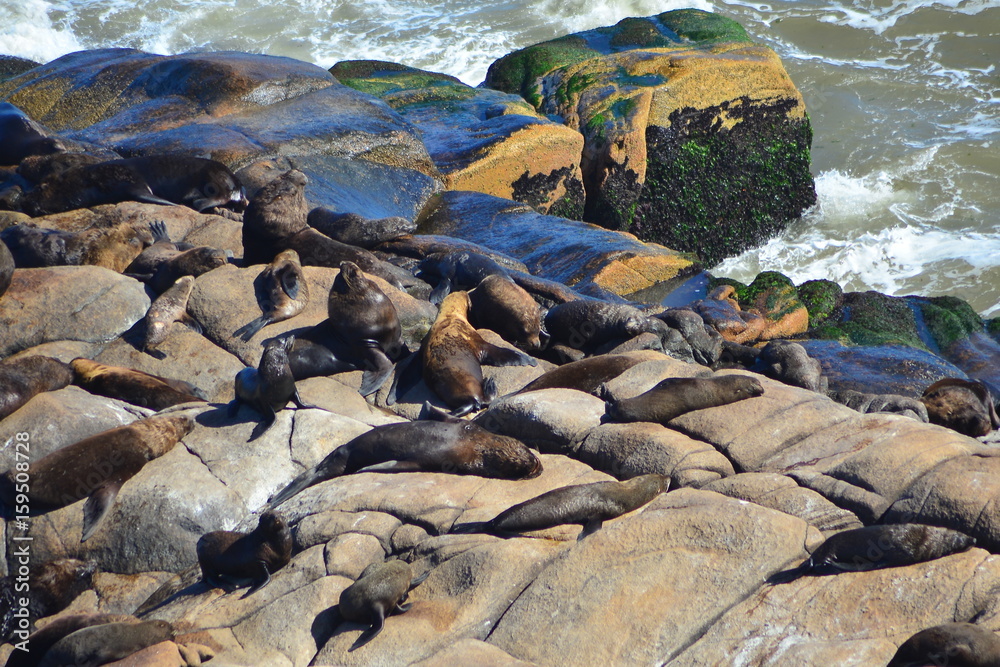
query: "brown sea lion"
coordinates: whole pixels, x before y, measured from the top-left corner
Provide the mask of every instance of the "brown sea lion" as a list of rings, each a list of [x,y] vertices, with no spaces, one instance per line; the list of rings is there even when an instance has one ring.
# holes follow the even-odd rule
[[[923,667],[928,665],[952,667],[1000,667],[1000,639],[995,632],[974,623],[946,623],[919,631],[908,639],[900,646],[887,667]]]
[[[202,327],[187,311],[187,305],[196,280],[193,276],[184,276],[178,279],[173,286],[161,294],[151,305],[145,317],[146,331],[144,342],[144,350],[154,349],[166,340],[173,322],[179,322],[198,333],[202,333]]]
[[[25,637],[27,643],[28,651],[16,647],[9,655],[6,667],[37,667],[48,650],[61,639],[81,629],[98,625],[113,623],[138,623],[139,619],[132,616],[118,614],[96,613],[83,613],[61,616],[51,620],[42,628]]]
[[[402,347],[401,338],[402,329],[395,306],[375,282],[367,278],[354,262],[343,262],[331,288],[328,299],[328,318],[331,329],[340,339],[349,345],[365,371],[360,392],[364,397],[380,389],[393,371],[392,359],[398,355]]]
[[[167,259],[159,265],[148,283],[153,290],[160,293],[168,289],[181,277],[186,276],[196,277],[227,264],[228,258],[226,251],[208,246],[198,246],[182,251]]]
[[[100,266],[122,273],[153,239],[146,226],[123,224],[108,228],[94,228],[79,232],[70,232],[41,228],[28,224],[21,224],[9,227],[0,232],[0,239],[6,244],[19,268],[33,268],[72,265],[93,265]]]
[[[32,622],[63,610],[82,593],[92,587],[93,578],[98,564],[91,560],[86,561],[70,558],[62,558],[30,566],[26,580],[24,576],[16,577],[17,568],[11,567],[11,575],[0,578],[0,643],[6,643],[17,632],[18,640],[23,640],[29,631]],[[14,617],[15,610],[20,608],[23,598],[27,598],[28,617]]]
[[[272,339],[267,342],[257,369],[246,368],[238,373],[235,379],[235,398],[229,407],[230,417],[235,415],[241,403],[246,403],[264,416],[264,421],[259,428],[255,430],[250,439],[254,440],[268,430],[276,420],[276,413],[293,401],[298,408],[314,407],[303,403],[298,394],[294,378],[289,365],[288,354],[295,340],[294,335],[281,338]]]
[[[929,421],[974,438],[986,435],[1000,426],[1000,421],[989,389],[982,382],[951,378],[946,378],[936,382],[927,388],[920,399],[927,409]]]
[[[0,240],[0,298],[5,293],[11,284],[15,267],[15,261],[10,251],[2,240]]]
[[[338,612],[343,619],[355,623],[370,624],[369,628],[360,635],[348,651],[353,651],[365,645],[377,636],[383,629],[386,616],[396,613],[404,613],[410,609],[412,605],[406,601],[409,591],[421,583],[426,575],[414,581],[412,567],[400,559],[369,564],[355,582],[342,591],[339,599]]]
[[[158,643],[173,640],[174,630],[171,623],[161,620],[134,622],[116,622],[93,625],[76,631],[55,642],[45,653],[38,667],[94,667],[125,658],[141,650]]]
[[[485,391],[481,364],[504,366],[538,365],[535,359],[521,352],[496,346],[486,342],[470,324],[468,320],[470,301],[468,292],[451,292],[442,302],[439,313],[422,345],[423,377],[428,386],[453,410],[453,416],[460,416],[487,406],[493,398],[490,391]]]
[[[222,163],[211,159],[175,154],[163,154],[127,158],[116,162],[134,169],[149,186],[154,195],[177,204],[181,204],[200,212],[217,207],[243,210],[247,204],[246,194],[238,177]]]
[[[379,219],[367,219],[355,213],[337,213],[322,207],[316,207],[309,212],[307,222],[310,227],[339,242],[370,250],[379,244],[413,233],[417,227],[415,223],[402,217],[396,216]]]
[[[751,370],[789,385],[800,387],[824,394],[828,384],[822,373],[822,367],[819,361],[811,357],[802,345],[790,341],[772,340],[764,346]]]
[[[34,155],[47,155],[65,150],[64,144],[48,130],[25,114],[21,109],[7,102],[2,102],[0,106],[0,165],[17,165],[26,157]]]
[[[476,328],[487,328],[497,333],[505,340],[526,351],[539,350],[542,346],[541,309],[537,302],[522,288],[507,276],[495,274],[486,277],[476,288],[469,292],[470,306],[469,318]]]
[[[588,393],[595,394],[601,385],[617,377],[630,368],[644,361],[641,357],[623,354],[607,354],[583,359],[561,365],[543,374],[520,389],[517,394],[551,388],[569,388]]]
[[[89,153],[62,152],[46,155],[30,156],[21,161],[17,169],[17,174],[31,184],[37,184],[49,177],[63,173],[73,168],[100,163],[112,159],[111,155],[105,156]]]
[[[577,539],[581,539],[600,529],[604,521],[616,518],[641,507],[669,488],[671,477],[658,474],[647,474],[622,482],[608,481],[557,488],[509,508],[490,521],[454,526],[451,532],[486,532],[515,533],[545,529],[564,524],[580,524],[584,528]]]
[[[165,224],[161,221],[153,221],[149,226],[152,243],[143,250],[126,268],[124,273],[141,281],[148,281],[152,278],[161,264],[181,252],[169,237]]]
[[[158,411],[175,405],[206,400],[199,390],[186,382],[164,378],[133,369],[106,365],[84,358],[75,358],[71,363],[75,375],[74,384],[93,394],[114,398],[136,405]]]
[[[798,567],[778,573],[769,580],[773,583],[782,583],[807,574],[817,575],[832,574],[844,571],[862,571],[892,567],[900,567],[932,560],[967,550],[975,545],[975,539],[961,532],[945,528],[920,524],[900,524],[876,525],[844,531],[832,535],[815,550],[807,560]]]
[[[667,326],[663,321],[646,315],[634,306],[610,303],[593,299],[582,299],[554,306],[546,314],[544,322],[552,342],[590,353],[600,346],[616,341],[624,341],[646,332],[659,334],[667,332]]]
[[[204,581],[210,586],[226,589],[228,585],[243,580],[252,580],[251,588],[245,593],[244,598],[270,583],[270,575],[286,565],[291,560],[292,544],[291,532],[285,519],[278,512],[266,511],[259,518],[258,526],[251,532],[216,531],[205,534],[197,541],[196,550]]]
[[[74,374],[70,365],[53,358],[42,356],[29,356],[13,359],[0,360],[0,421],[16,411],[39,393],[61,389],[72,383]]]
[[[300,475],[275,496],[269,503],[270,508],[276,507],[304,489],[332,478],[361,471],[366,468],[392,462],[390,466],[380,466],[379,471],[421,471],[476,475],[489,478],[510,479],[531,479],[541,474],[542,464],[535,454],[519,441],[510,437],[494,434],[475,423],[449,418],[437,417],[445,421],[426,420],[378,426],[337,448],[316,466]]]
[[[16,467],[0,477],[0,497],[8,508],[30,507],[32,513],[61,508],[85,498],[82,541],[87,540],[96,530],[110,509],[122,485],[139,471],[148,462],[170,451],[194,426],[194,419],[185,415],[152,416],[103,432],[57,450],[30,464],[26,473]]]
[[[761,383],[755,378],[743,375],[722,375],[708,378],[667,378],[646,392],[635,397],[616,401],[612,399],[607,402],[605,420],[619,422],[652,422],[664,424],[681,415],[691,411],[726,405],[737,401],[760,396],[764,393]]]
[[[270,265],[265,268],[259,276],[265,296],[262,306],[263,314],[259,317],[235,331],[233,335],[247,342],[266,325],[287,320],[301,313],[307,304],[309,297],[308,286],[297,253],[293,250],[287,250],[277,254]]]

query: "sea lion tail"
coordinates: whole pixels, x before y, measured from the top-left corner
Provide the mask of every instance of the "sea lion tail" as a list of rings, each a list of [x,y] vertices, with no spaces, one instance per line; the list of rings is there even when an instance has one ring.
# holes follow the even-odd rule
[[[460,534],[481,533],[490,532],[490,526],[489,522],[469,522],[471,523],[458,524],[454,524],[449,531],[449,534]]]
[[[297,477],[271,499],[267,506],[268,511],[274,509],[295,495],[309,487],[323,481],[343,474],[343,470],[332,474],[327,471],[323,471],[322,464],[316,468],[311,469],[303,473]]]

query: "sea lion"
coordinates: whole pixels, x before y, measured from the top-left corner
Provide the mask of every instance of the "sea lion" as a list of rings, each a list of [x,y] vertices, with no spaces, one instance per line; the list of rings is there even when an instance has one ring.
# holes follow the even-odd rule
[[[819,361],[811,357],[802,345],[790,341],[772,340],[765,345],[750,370],[787,384],[825,394],[828,384],[822,373],[822,367]]]
[[[109,228],[94,228],[75,233],[52,229],[39,228],[29,224],[19,224],[7,228],[0,232],[0,239],[6,244],[19,268],[33,268],[72,265],[96,265],[122,273],[153,239],[147,227],[130,224],[122,224]]]
[[[133,369],[106,365],[84,358],[76,358],[70,362],[75,375],[74,384],[93,394],[114,398],[136,405],[158,411],[176,405],[191,402],[202,402],[206,400],[199,390],[186,382],[164,378]]]
[[[1000,421],[989,389],[982,382],[951,378],[944,378],[926,388],[920,400],[927,409],[929,421],[974,438],[984,436],[1000,426]]]
[[[244,594],[244,598],[268,584],[272,573],[285,566],[291,560],[292,544],[291,532],[285,519],[278,512],[266,511],[260,517],[256,528],[248,533],[229,531],[216,531],[205,534],[197,541],[196,550],[204,582],[212,587],[227,589],[226,584],[248,579],[253,580],[250,589]]]
[[[500,265],[497,261],[486,255],[469,251],[457,251],[453,252],[434,253],[427,256],[420,264],[420,277],[437,277],[438,281],[430,296],[430,302],[440,304],[446,296],[455,290],[469,290],[475,288],[486,278],[493,275],[510,276],[508,269]]]
[[[184,276],[178,279],[173,286],[161,294],[151,305],[145,317],[146,331],[144,342],[144,350],[154,349],[166,340],[172,323],[179,322],[198,333],[202,333],[202,327],[187,311],[187,304],[194,287],[195,281],[194,276]]]
[[[152,241],[126,268],[124,273],[143,282],[150,280],[154,275],[161,264],[181,252],[169,237],[164,221],[155,221],[148,224]]]
[[[339,273],[335,278],[328,297],[328,314],[329,324],[335,335],[348,344],[360,360],[365,372],[360,392],[364,397],[380,389],[393,371],[393,358],[397,357],[402,347],[401,338],[402,329],[397,312],[392,302],[374,281],[367,278],[354,262],[341,262]]]
[[[664,424],[681,415],[691,411],[720,406],[763,395],[764,390],[759,380],[743,375],[722,375],[708,378],[667,378],[642,394],[633,398],[607,401],[605,421],[626,422],[652,422]]]
[[[134,622],[116,622],[93,625],[76,631],[55,642],[45,653],[40,662],[38,667],[94,667],[125,658],[141,650],[158,643],[173,640],[174,630],[171,623],[161,620]]]
[[[244,216],[243,231],[244,265],[270,263],[276,251],[292,249],[298,253],[302,265],[338,268],[343,261],[352,261],[367,273],[379,276],[400,289],[417,284],[412,274],[379,259],[369,251],[339,242],[308,226],[307,220],[309,207],[303,191],[309,179],[302,172],[293,169],[276,178],[259,190],[251,199]]]
[[[184,276],[196,277],[227,264],[228,258],[226,251],[208,246],[198,246],[179,252],[160,264],[148,282],[149,286],[157,293],[161,293],[174,284],[176,280]]]
[[[723,337],[711,327],[706,325],[702,317],[690,308],[670,308],[654,316],[662,321],[670,328],[678,331],[683,339],[691,349],[691,356],[695,362],[710,367],[718,361],[723,351]]]
[[[904,415],[928,423],[928,414],[925,405],[919,400],[911,397],[894,394],[877,394],[865,393],[852,390],[842,390],[838,391],[827,391],[826,395],[833,400],[859,412],[865,414],[880,412]]]
[[[18,638],[23,639],[29,627],[29,622],[55,614],[64,609],[83,592],[91,588],[97,564],[94,560],[83,561],[71,558],[62,558],[32,566],[27,578],[29,585],[26,591],[23,576],[19,586],[12,569],[11,575],[0,578],[0,600],[5,600],[7,604],[0,603],[0,643],[8,642],[15,630],[19,625]],[[28,619],[14,617],[15,608],[21,606],[14,601],[25,596],[28,600]]]
[[[286,250],[276,255],[271,264],[264,269],[259,276],[265,295],[262,315],[235,331],[233,335],[247,342],[266,325],[287,320],[301,313],[307,304],[309,297],[308,286],[297,253],[293,250]]]
[[[251,435],[251,440],[255,439],[268,430],[276,420],[276,413],[293,401],[298,408],[314,407],[303,403],[298,395],[294,377],[289,366],[288,353],[294,343],[294,335],[268,340],[257,369],[246,368],[237,374],[235,380],[235,397],[229,408],[230,417],[235,415],[241,403],[247,403],[265,417],[262,427]]]
[[[862,571],[892,567],[900,567],[932,560],[967,550],[975,545],[975,539],[961,532],[945,528],[920,524],[905,523],[903,524],[875,525],[845,531],[832,535],[815,550],[807,560],[797,567],[776,574],[769,580],[773,583],[782,583],[806,574],[817,575],[833,574],[844,571]]]
[[[470,320],[476,328],[487,328],[497,333],[505,340],[526,351],[540,350],[543,344],[541,322],[542,311],[538,303],[522,288],[507,276],[496,274],[485,277],[469,294],[470,304]]]
[[[667,325],[661,320],[647,316],[635,307],[624,304],[617,304],[591,299],[582,299],[554,306],[545,316],[545,327],[549,334],[553,343],[563,344],[572,348],[590,353],[600,346],[615,341],[621,341],[632,338],[644,332],[651,332],[659,335],[667,332]]]
[[[369,564],[355,582],[342,591],[339,599],[338,612],[343,619],[355,623],[370,624],[369,628],[360,635],[348,651],[353,651],[365,645],[377,636],[383,629],[386,616],[395,613],[404,613],[410,609],[412,604],[406,602],[407,594],[426,578],[426,574],[414,581],[411,565],[398,559]]]
[[[617,377],[632,367],[644,361],[642,358],[625,354],[608,354],[583,359],[567,363],[546,372],[517,391],[518,394],[549,388],[569,388],[587,393],[596,394],[601,385]]]
[[[138,623],[139,619],[128,615],[99,613],[82,613],[62,616],[53,619],[42,628],[33,632],[26,637],[28,650],[16,649],[11,652],[5,667],[37,667],[48,650],[61,639],[81,629],[98,625],[113,623]]]
[[[423,364],[423,377],[428,386],[452,409],[454,417],[487,407],[493,397],[489,391],[485,391],[481,363],[496,366],[538,365],[535,359],[519,351],[496,346],[486,342],[470,324],[468,318],[470,300],[468,292],[461,291],[451,293],[443,300],[437,317],[425,339],[420,352]]]
[[[161,154],[128,158],[115,162],[134,169],[149,186],[154,195],[176,204],[181,204],[200,212],[215,208],[229,208],[241,211],[247,204],[245,191],[239,179],[226,165],[211,159],[175,154]]]
[[[919,631],[908,639],[900,646],[887,667],[921,667],[928,665],[955,667],[1000,667],[1000,638],[992,631],[974,623],[946,623]]]
[[[74,375],[72,367],[68,364],[53,358],[42,356],[29,356],[13,359],[0,360],[0,421],[17,410],[39,393],[61,389],[72,383]]]
[[[272,498],[268,506],[273,509],[304,489],[332,478],[361,471],[366,468],[392,462],[390,466],[380,466],[380,471],[420,471],[475,475],[503,479],[531,479],[541,474],[542,464],[535,454],[519,441],[510,437],[494,434],[472,422],[438,416],[436,419],[377,426],[336,449],[315,467],[299,476]]]
[[[34,155],[47,155],[65,150],[65,145],[48,130],[25,114],[21,109],[9,102],[0,103],[0,165],[17,165],[26,157]]]
[[[100,163],[114,158],[110,150],[107,155],[100,155],[92,153],[62,152],[46,155],[41,155],[26,157],[18,166],[16,173],[24,179],[28,184],[37,184],[51,176],[63,173],[73,168]]]
[[[5,293],[11,284],[15,267],[15,261],[10,251],[2,240],[0,240],[0,298]]]
[[[330,347],[329,340],[333,335],[331,330],[328,336],[320,335],[320,337],[327,340],[327,344],[318,343],[303,337],[297,337],[288,355],[290,369],[295,380],[297,381],[313,377],[320,377],[357,370],[362,370],[358,365],[352,362],[353,356],[348,349],[342,349],[338,346]],[[329,327],[318,327],[323,330]]]
[[[564,524],[580,524],[584,528],[577,538],[581,539],[600,529],[604,521],[619,517],[646,504],[658,495],[668,490],[671,477],[658,474],[646,474],[623,482],[607,481],[557,488],[509,508],[490,521],[454,526],[451,532],[488,532],[515,533],[545,529]]]
[[[148,462],[170,451],[195,426],[191,416],[174,414],[147,418],[103,432],[57,450],[30,464],[28,472],[13,468],[0,478],[0,499],[9,508],[28,505],[33,513],[61,508],[85,498],[82,541],[86,541],[95,532],[110,509],[122,485],[139,471]],[[25,474],[31,483],[24,482]],[[23,502],[24,494],[30,502]]]
[[[403,217],[395,216],[379,219],[367,219],[355,213],[337,213],[318,206],[310,211],[307,218],[308,225],[323,234],[339,242],[370,250],[382,243],[416,232],[417,224]]]

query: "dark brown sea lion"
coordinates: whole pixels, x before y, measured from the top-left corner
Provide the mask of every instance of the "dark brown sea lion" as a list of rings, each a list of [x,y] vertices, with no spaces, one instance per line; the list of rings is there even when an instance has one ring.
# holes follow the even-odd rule
[[[247,342],[266,325],[287,320],[301,313],[307,304],[309,297],[308,286],[297,253],[293,250],[287,250],[277,254],[270,265],[265,268],[259,276],[265,297],[262,306],[263,314],[259,317],[235,331],[233,335]]]
[[[406,601],[409,591],[421,583],[426,575],[414,581],[412,566],[398,559],[369,564],[355,582],[342,591],[339,599],[338,612],[343,619],[355,623],[370,624],[369,628],[360,635],[348,651],[353,651],[365,645],[377,636],[383,629],[386,616],[396,613],[404,613],[410,609],[412,605]]]
[[[75,233],[51,229],[39,228],[29,224],[13,225],[0,232],[0,238],[10,250],[16,264],[20,268],[31,268],[72,265],[92,265],[101,266],[122,273],[153,239],[146,226],[123,224],[108,228],[95,228]]]
[[[934,383],[925,390],[920,400],[926,406],[929,422],[946,427],[971,437],[981,437],[1000,427],[1000,423],[990,391],[983,383],[955,378],[946,378]]]
[[[920,400],[907,396],[895,394],[877,394],[865,393],[852,390],[842,390],[838,391],[827,391],[826,395],[833,400],[859,412],[865,414],[880,412],[898,414],[910,417],[926,423],[929,421],[926,407]]]
[[[148,283],[153,290],[160,293],[168,289],[180,278],[184,276],[191,276],[196,277],[227,264],[228,258],[226,251],[216,248],[205,246],[198,246],[180,252],[160,264]]]
[[[376,283],[365,276],[357,265],[352,262],[343,262],[331,288],[328,299],[328,314],[329,324],[334,334],[350,346],[365,372],[360,392],[364,397],[380,389],[393,371],[392,359],[398,356],[402,348],[401,337],[402,329],[395,306]]]
[[[216,531],[205,534],[197,541],[196,550],[204,581],[210,586],[226,589],[230,585],[243,580],[252,580],[251,588],[245,593],[244,598],[270,583],[270,575],[286,565],[291,560],[292,544],[291,532],[285,519],[278,512],[266,511],[259,518],[258,526],[251,532]]]
[[[166,340],[173,322],[179,322],[198,333],[202,332],[201,326],[187,311],[187,305],[196,280],[193,276],[183,276],[177,280],[173,286],[161,294],[151,305],[145,317],[146,331],[144,342],[144,350],[154,349]]]
[[[469,321],[477,328],[487,328],[497,333],[505,340],[526,351],[539,350],[542,346],[541,309],[538,303],[522,288],[507,276],[495,274],[486,277],[469,293],[470,303]]]
[[[320,377],[362,369],[358,364],[353,362],[354,356],[346,346],[342,349],[333,350],[329,345],[328,336],[321,336],[328,344],[318,343],[303,337],[297,337],[288,356],[290,369],[296,381],[314,377]]]
[[[26,578],[14,576],[18,568],[12,566],[10,575],[0,578],[0,623],[0,643],[6,643],[17,632],[18,639],[24,639],[33,621],[62,611],[82,593],[92,587],[93,578],[98,564],[91,560],[86,561],[70,558],[62,558],[31,566]],[[28,617],[14,617],[16,609],[20,608],[23,598],[27,598]]]
[[[161,221],[155,221],[149,224],[149,228],[152,239],[152,243],[141,252],[125,269],[124,273],[141,281],[148,281],[152,278],[161,264],[181,252],[169,237],[165,224]]]
[[[132,616],[116,614],[96,613],[83,613],[63,616],[53,619],[42,628],[25,637],[27,650],[15,648],[9,656],[5,667],[37,667],[48,650],[61,639],[80,629],[110,623],[138,623],[139,619]]]
[[[909,523],[902,524],[877,525],[844,531],[831,536],[817,548],[805,562],[798,567],[778,573],[769,580],[773,583],[782,583],[807,574],[817,575],[832,574],[843,571],[862,571],[892,567],[899,567],[924,562],[967,550],[975,545],[975,539],[961,532],[940,527]]]
[[[26,157],[34,155],[46,155],[65,150],[64,144],[48,130],[25,114],[22,110],[12,104],[5,102],[0,104],[0,165],[17,165]]]
[[[476,475],[484,477],[504,479],[531,479],[541,474],[542,464],[535,454],[519,441],[510,437],[494,434],[475,423],[454,419],[444,421],[426,420],[378,426],[337,448],[316,466],[297,477],[270,501],[269,507],[276,507],[304,489],[332,478],[361,471],[366,468],[392,462],[390,466],[379,467],[385,471],[421,471]]]
[[[493,397],[485,391],[481,364],[499,366],[538,365],[535,359],[521,352],[496,346],[486,342],[470,324],[468,320],[470,301],[468,292],[451,292],[442,302],[439,313],[422,345],[423,377],[428,386],[453,410],[453,416],[460,416],[487,406]]]
[[[647,316],[635,307],[624,304],[617,304],[591,299],[583,299],[557,305],[550,309],[545,317],[545,327],[551,338],[551,342],[565,345],[572,348],[590,353],[602,345],[617,341],[624,341],[646,332],[659,334],[667,332],[667,326],[663,321]]]
[[[40,662],[38,667],[94,667],[125,658],[139,651],[155,644],[174,639],[174,630],[172,624],[162,620],[134,622],[117,622],[94,625],[76,631],[62,638],[49,648]]]
[[[97,164],[106,161],[112,157],[88,153],[75,153],[66,152],[47,155],[31,156],[22,160],[17,169],[17,174],[31,184],[37,184],[49,177],[63,173],[71,169],[88,165]]]
[[[265,432],[276,421],[276,413],[292,402],[299,408],[313,407],[302,402],[298,394],[294,378],[289,365],[288,354],[295,340],[294,335],[281,338],[272,339],[267,342],[257,369],[246,368],[238,373],[235,379],[235,398],[229,408],[230,417],[235,415],[240,403],[246,403],[263,415],[265,419],[260,428],[251,435],[251,440],[255,439]]]
[[[95,531],[110,509],[122,485],[139,471],[148,462],[170,451],[194,426],[194,420],[185,414],[149,417],[90,437],[55,451],[30,464],[27,472],[15,468],[0,477],[0,497],[8,508],[30,507],[32,513],[61,508],[85,498],[82,541],[87,540]]]
[[[580,524],[584,528],[577,539],[581,539],[601,528],[604,521],[615,518],[639,508],[669,489],[670,477],[657,474],[647,474],[622,482],[608,481],[558,488],[511,507],[488,522],[465,524],[453,527],[451,532],[486,532],[515,533],[545,529],[564,524]]]
[[[630,368],[644,361],[641,357],[623,354],[606,354],[564,364],[543,374],[520,389],[517,394],[551,388],[569,388],[588,393],[595,394],[601,385],[617,377]]]
[[[75,375],[73,383],[93,394],[114,398],[136,405],[157,411],[179,404],[206,400],[195,387],[186,382],[164,378],[133,369],[106,365],[84,358],[76,358],[71,363]]]
[[[70,365],[53,358],[42,356],[30,356],[0,361],[0,421],[11,414],[39,393],[61,389],[72,383],[74,374]]]
[[[819,361],[811,357],[802,345],[789,341],[771,340],[760,352],[751,370],[781,382],[825,394],[827,382],[822,374],[822,367]]]
[[[215,160],[176,154],[163,154],[128,158],[116,162],[134,169],[149,186],[154,195],[177,204],[181,204],[200,212],[217,207],[226,207],[241,211],[247,204],[246,194],[238,177],[225,165]]]
[[[992,631],[974,623],[946,623],[919,631],[904,642],[899,648],[887,667],[924,667],[929,665],[952,667],[1000,667],[1000,638]]]
[[[605,420],[620,422],[654,422],[664,424],[681,415],[691,411],[726,405],[737,401],[760,396],[764,393],[761,383],[755,378],[743,375],[722,375],[708,378],[667,378],[646,392],[633,398],[607,402]]]
[[[430,254],[421,261],[419,276],[432,280],[437,279],[437,284],[430,296],[431,303],[440,304],[447,295],[456,290],[470,290],[476,287],[486,278],[493,275],[510,276],[509,270],[487,255],[469,251],[450,251]]]
[[[0,298],[7,291],[12,281],[13,274],[15,267],[15,261],[10,251],[2,240],[0,240]]]
[[[379,219],[368,219],[354,213],[336,213],[322,207],[316,207],[309,212],[307,222],[310,226],[325,235],[339,242],[370,250],[379,244],[414,232],[418,226],[405,218],[396,216]]]

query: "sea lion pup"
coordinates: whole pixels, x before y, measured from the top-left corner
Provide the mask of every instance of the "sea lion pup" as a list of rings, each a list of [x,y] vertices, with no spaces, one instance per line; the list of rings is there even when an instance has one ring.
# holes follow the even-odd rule
[[[187,311],[187,305],[196,279],[192,276],[183,276],[176,281],[172,287],[161,294],[151,305],[145,317],[146,331],[143,349],[147,351],[154,349],[166,340],[172,323],[179,322],[198,333],[202,333],[202,327]]]
[[[443,301],[437,317],[425,339],[420,352],[423,365],[423,377],[429,387],[453,410],[452,414],[457,417],[486,407],[494,396],[495,388],[490,386],[485,387],[481,364],[503,366],[538,365],[535,359],[519,351],[496,346],[486,342],[470,324],[468,318],[470,299],[467,292],[451,292]]]
[[[336,477],[361,471],[372,466],[379,466],[378,471],[419,471],[474,475],[491,478],[519,480],[537,477],[542,471],[542,463],[532,451],[517,439],[492,433],[475,423],[454,418],[433,410],[426,404],[420,421],[377,426],[336,449],[314,468],[303,473],[273,497],[268,506],[274,508],[308,487]]]
[[[654,422],[664,424],[681,415],[691,411],[726,405],[741,400],[761,396],[765,390],[758,379],[742,375],[722,375],[708,378],[667,378],[644,393],[633,398],[618,400],[611,399],[606,401],[606,413],[604,421],[625,422]]]
[[[946,623],[919,631],[904,642],[899,648],[887,667],[922,667],[926,665],[938,665],[952,667],[1000,667],[1000,640],[994,632],[974,623]]]
[[[432,303],[440,304],[446,296],[455,290],[468,290],[476,287],[486,278],[492,275],[509,276],[509,271],[493,259],[484,254],[468,251],[433,253],[424,258],[420,264],[419,277],[437,277],[438,281],[429,298]]]
[[[591,299],[582,299],[557,305],[550,309],[545,317],[545,327],[551,338],[551,342],[565,345],[571,348],[591,353],[597,348],[613,341],[621,341],[633,338],[641,333],[650,332],[660,335],[668,331],[666,324],[661,320],[647,316],[637,308],[624,304],[617,304]]]
[[[367,219],[355,213],[337,213],[318,206],[310,211],[307,218],[308,225],[325,235],[339,242],[370,250],[382,243],[416,232],[417,224],[403,217],[395,216],[378,219]]]
[[[77,233],[36,227],[32,224],[20,224],[9,227],[0,232],[0,238],[8,247],[18,268],[33,268],[74,265],[92,265],[101,266],[120,273],[124,271],[152,240],[148,227],[125,223],[109,228],[92,228]]]
[[[470,305],[470,320],[474,323],[476,328],[486,328],[496,332],[505,340],[526,351],[539,350],[542,346],[541,308],[531,295],[507,276],[495,274],[486,277],[469,293]]]
[[[404,613],[411,608],[412,603],[406,603],[408,593],[426,578],[427,572],[414,580],[412,567],[400,559],[369,564],[355,582],[342,591],[339,599],[338,612],[345,621],[371,625],[357,639],[348,651],[353,651],[365,645],[377,636],[383,629],[386,616],[396,613]]]
[[[23,471],[12,469],[0,478],[0,497],[9,509],[14,506],[15,497],[20,505],[28,505],[32,513],[61,508],[85,498],[82,541],[86,541],[96,530],[110,509],[121,487],[148,462],[165,454],[193,429],[194,421],[190,416],[174,414],[147,418],[103,432],[57,450],[30,464],[27,475],[30,480],[30,489],[23,479]],[[30,502],[24,503],[21,497],[26,494]]]
[[[266,418],[261,427],[252,434],[250,440],[254,440],[268,430],[276,422],[276,413],[293,401],[298,408],[307,408],[314,407],[303,402],[298,395],[294,377],[289,366],[288,353],[294,343],[294,335],[268,340],[257,369],[245,368],[235,376],[235,397],[229,408],[229,417],[234,416],[238,410],[240,403],[247,403]]]
[[[211,587],[227,589],[227,584],[234,584],[241,580],[252,580],[251,587],[242,597],[246,597],[270,583],[270,575],[286,565],[291,560],[292,544],[291,532],[285,519],[278,512],[266,511],[260,515],[257,527],[251,532],[217,531],[206,533],[197,541],[196,550],[204,582]]]
[[[157,293],[162,293],[175,283],[178,278],[185,276],[197,277],[214,269],[224,266],[228,263],[229,256],[226,251],[208,246],[196,246],[180,252],[160,264],[147,284]]]
[[[18,165],[24,158],[34,155],[47,155],[65,150],[64,144],[48,130],[31,118],[15,105],[5,102],[0,104],[0,165]]]
[[[176,204],[181,204],[200,212],[217,207],[242,211],[247,204],[245,191],[239,179],[226,165],[211,159],[175,154],[161,154],[121,159],[112,162],[133,168],[148,185],[154,195]]]
[[[12,281],[15,264],[14,258],[4,242],[0,239],[0,298],[7,291]]]
[[[565,524],[579,524],[584,528],[578,537],[579,541],[601,528],[604,521],[616,518],[648,503],[659,494],[668,491],[671,477],[658,474],[647,474],[623,482],[607,481],[557,488],[509,508],[490,521],[479,523],[470,523],[452,527],[452,533],[482,532],[501,533],[517,533],[544,529]]]
[[[606,354],[567,363],[546,372],[517,391],[518,394],[549,388],[569,388],[587,393],[596,394],[601,385],[617,377],[632,367],[645,361],[641,358],[624,354]]]
[[[247,342],[266,325],[287,320],[301,313],[307,304],[309,297],[308,285],[297,253],[293,250],[286,250],[277,254],[271,263],[259,275],[265,296],[262,315],[235,331],[233,335]]]
[[[926,406],[919,400],[911,397],[894,394],[873,394],[860,392],[852,390],[841,390],[839,391],[827,391],[826,395],[834,401],[864,414],[880,412],[896,414],[907,416],[925,423],[929,421]]]
[[[802,345],[790,341],[772,340],[764,346],[751,370],[786,384],[824,393],[828,383],[822,374],[822,367],[819,361],[811,357]]]
[[[67,387],[73,381],[74,373],[70,365],[53,358],[42,356],[29,356],[13,359],[0,360],[0,421],[15,412],[37,394],[48,391],[53,391]]]
[[[984,436],[1000,426],[1000,421],[990,391],[983,383],[955,378],[945,378],[929,386],[920,399],[927,409],[929,421],[974,438]]]
[[[176,405],[191,402],[202,402],[206,400],[199,390],[186,382],[164,378],[133,369],[106,365],[81,357],[70,361],[74,374],[74,384],[93,394],[114,398],[136,405],[158,411]]]
[[[769,583],[785,583],[805,574],[818,575],[833,574],[844,571],[864,571],[884,568],[905,566],[932,560],[967,550],[975,545],[975,539],[961,532],[945,528],[920,524],[905,523],[900,524],[877,525],[844,531],[831,536],[816,549],[805,562],[794,568],[775,574],[769,579]]]
[[[150,280],[162,263],[175,256],[181,252],[176,245],[171,241],[164,222],[155,220],[148,225],[153,242],[141,252],[126,268],[124,273],[143,282]]]
[[[81,613],[62,616],[53,619],[42,628],[33,632],[27,637],[28,651],[16,649],[10,653],[5,667],[37,667],[48,650],[61,639],[81,629],[98,625],[113,623],[136,623],[140,620],[130,615],[99,613]]]
[[[174,629],[170,622],[162,620],[133,622],[116,622],[93,625],[76,631],[55,642],[46,652],[39,663],[39,667],[94,667],[125,658],[148,647],[174,638]]]
[[[392,359],[398,355],[402,347],[401,338],[402,329],[395,306],[374,281],[369,280],[353,262],[341,262],[339,274],[335,278],[328,297],[328,318],[331,329],[342,341],[349,345],[362,362],[365,371],[360,391],[363,396],[368,396],[382,387],[393,371]]]

